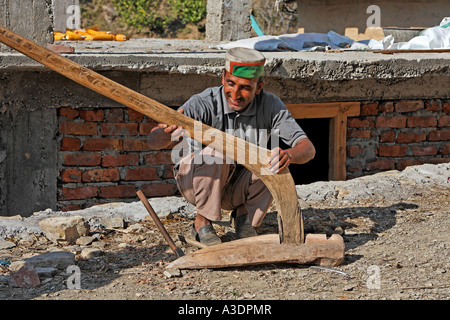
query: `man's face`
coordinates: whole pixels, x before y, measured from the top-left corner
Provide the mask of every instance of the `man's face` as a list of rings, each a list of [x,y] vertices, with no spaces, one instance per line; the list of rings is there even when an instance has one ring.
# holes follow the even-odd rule
[[[224,69],[222,79],[222,83],[224,87],[224,91],[227,102],[230,108],[238,112],[244,111],[251,102],[255,96],[261,92],[264,83],[262,81],[258,82],[258,78],[254,78],[250,79],[237,77],[231,74]]]

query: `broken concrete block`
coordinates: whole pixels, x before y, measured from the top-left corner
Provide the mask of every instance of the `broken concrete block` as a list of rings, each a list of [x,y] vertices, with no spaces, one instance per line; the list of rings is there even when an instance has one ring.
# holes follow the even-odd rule
[[[81,252],[80,254],[80,258],[83,259],[88,259],[100,256],[103,254],[103,251],[99,249],[95,248],[84,248]]]
[[[54,217],[43,220],[38,223],[41,229],[47,238],[53,242],[63,241],[74,242],[80,237],[88,235],[90,230],[89,225],[82,216],[70,216],[68,217]]]
[[[8,249],[12,248],[16,246],[13,242],[1,239],[0,240],[0,250],[3,249]]]
[[[76,244],[83,246],[87,246],[91,244],[91,243],[97,239],[97,237],[91,236],[82,236],[76,240]]]
[[[65,270],[69,266],[75,264],[75,254],[71,252],[65,251],[55,251],[53,252],[49,252],[31,257],[29,258],[25,258],[24,261],[32,265],[36,268],[42,268],[53,267],[58,269]]]
[[[13,287],[28,288],[32,288],[40,286],[40,281],[38,273],[33,265],[26,263],[24,263],[18,270],[12,273],[9,279],[9,285]]]
[[[44,268],[35,268],[38,274],[39,278],[50,278],[54,276],[58,271],[58,269],[53,267],[46,267]]]
[[[94,228],[102,229],[107,228],[105,229],[119,228],[123,228],[124,226],[124,222],[123,218],[119,216],[113,217],[100,217],[96,216],[90,219],[90,224],[94,226]]]

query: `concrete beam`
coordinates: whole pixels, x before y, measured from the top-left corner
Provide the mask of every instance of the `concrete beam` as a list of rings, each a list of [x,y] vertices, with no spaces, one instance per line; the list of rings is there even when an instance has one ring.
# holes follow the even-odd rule
[[[6,148],[6,157],[0,163],[0,174],[2,178],[0,182],[0,216],[12,216],[17,215],[28,216],[32,214],[32,210],[37,211],[49,208],[56,209],[57,183],[57,169],[56,156],[57,144],[53,134],[57,131],[56,109],[44,109],[29,111],[23,108],[18,110],[14,116],[3,115],[0,121],[0,140]]]
[[[206,40],[225,41],[234,41],[251,37],[251,21],[250,17],[252,8],[252,0],[207,0],[207,7],[206,32]]]
[[[53,42],[53,17],[51,0],[29,0],[25,1],[21,0],[0,0],[0,25],[5,27],[42,45],[45,45]],[[0,52],[10,52],[13,50],[0,43]]]

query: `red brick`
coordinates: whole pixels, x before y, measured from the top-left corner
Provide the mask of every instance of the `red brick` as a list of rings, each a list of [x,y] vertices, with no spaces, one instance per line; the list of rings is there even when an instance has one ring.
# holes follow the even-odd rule
[[[131,198],[136,196],[136,187],[133,185],[120,185],[116,186],[110,186],[100,187],[99,193],[99,197],[102,198]]]
[[[123,121],[124,117],[124,113],[122,108],[113,108],[105,111],[104,119],[107,121],[112,122],[119,122]]]
[[[82,173],[82,181],[85,182],[109,182],[118,181],[120,180],[120,176],[118,170],[114,168],[109,168],[111,169],[95,169],[86,171]]]
[[[65,137],[62,140],[60,150],[65,151],[76,151],[80,150],[81,144],[81,143],[80,139],[77,138]]]
[[[396,169],[399,170],[404,170],[406,167],[416,165],[420,165],[425,163],[425,161],[424,160],[412,159],[406,159],[404,160],[400,160],[397,162]]]
[[[360,163],[356,163],[352,165],[348,165],[346,168],[347,171],[351,173],[358,172],[356,171],[361,171],[362,169],[362,168]]]
[[[407,146],[402,145],[384,146],[385,145],[378,147],[378,154],[379,156],[388,157],[401,157],[405,156],[408,148]]]
[[[434,158],[428,159],[428,162],[434,164],[445,163],[449,163],[450,161],[450,157],[446,157],[448,158]]]
[[[80,113],[80,117],[86,121],[102,121],[104,117],[104,111],[100,109],[96,110],[81,110]]]
[[[128,169],[125,177],[124,180],[131,181],[138,181],[143,180],[141,181],[154,180],[159,180],[159,177],[156,168],[146,167],[141,168],[129,169]]]
[[[152,184],[146,185],[141,188],[141,191],[148,197],[172,196],[176,193],[177,189],[176,184],[168,183],[156,183]]]
[[[150,151],[152,150],[149,145],[148,139],[138,140],[125,139],[123,142],[123,150],[126,151]]]
[[[441,111],[442,103],[442,101],[440,100],[430,100],[432,101],[427,101],[425,102],[425,106],[426,110],[431,111]]]
[[[444,129],[442,130],[438,130],[429,132],[428,136],[428,140],[431,141],[449,141],[450,139],[450,130],[448,129]]]
[[[436,127],[437,123],[437,121],[436,117],[408,117],[407,122],[407,126],[410,127]]]
[[[394,110],[394,103],[390,101],[388,102],[383,102],[379,104],[379,111],[385,113],[392,113]]]
[[[123,154],[118,156],[108,155],[104,156],[102,160],[102,166],[105,167],[110,167],[129,166],[133,166],[139,164],[139,155],[137,154]]]
[[[174,178],[173,167],[175,166],[171,165],[168,165],[164,166],[164,172],[162,176],[162,179],[172,179]]]
[[[442,111],[446,113],[450,113],[450,101],[446,101],[448,102],[444,102],[442,106]]]
[[[25,263],[17,270],[13,272],[9,275],[9,284],[11,287],[26,288],[32,288],[39,287],[41,283],[39,277],[38,273],[33,265],[29,263]]]
[[[139,128],[139,134],[142,135],[148,135],[150,134],[152,129],[158,126],[158,123],[154,122],[147,122],[145,123],[140,123]]]
[[[396,103],[395,104],[395,111],[400,113],[405,112],[411,112],[419,110],[424,108],[424,104],[422,100],[415,100],[411,101],[399,101]]]
[[[59,116],[64,117],[68,119],[75,119],[79,114],[79,110],[71,108],[70,108],[63,107],[59,109]]]
[[[96,166],[100,164],[101,160],[101,155],[97,153],[74,153],[72,154],[65,154],[64,156],[64,160],[63,165],[68,166]]]
[[[380,159],[373,161],[366,164],[366,170],[372,171],[375,170],[391,170],[395,169],[395,161],[392,159]]]
[[[148,154],[144,156],[145,163],[149,165],[164,164],[172,164],[173,162],[171,158],[171,152],[163,151],[152,154]]]
[[[347,138],[370,138],[371,134],[371,131],[369,130],[362,130],[352,129],[348,129],[347,132]]]
[[[127,108],[128,120],[131,121],[136,121],[138,122],[143,120],[144,116],[142,113],[138,112],[133,109],[129,108]]]
[[[101,135],[137,135],[138,129],[137,131],[138,125],[137,123],[103,123],[101,126]]]
[[[438,126],[441,127],[450,127],[450,116],[448,115],[442,115],[444,116],[440,116],[439,119]]]
[[[426,134],[424,133],[420,133],[416,134],[411,132],[407,133],[403,133],[403,132],[399,134],[396,140],[397,143],[405,143],[420,142],[426,140]]]
[[[412,147],[413,155],[416,156],[428,156],[435,155],[437,154],[437,150],[436,146],[414,146]]]
[[[361,110],[360,115],[362,116],[377,115],[378,113],[378,103],[371,103],[369,104],[362,104],[361,106]]]
[[[347,156],[351,158],[355,158],[356,157],[361,156],[362,152],[362,148],[360,146],[354,145],[349,145],[351,146],[347,146]]]
[[[387,143],[394,142],[395,138],[395,132],[393,131],[384,131],[386,132],[382,132],[380,136],[380,142],[383,143]]]
[[[122,141],[118,139],[102,138],[88,138],[84,143],[82,149],[88,151],[102,151],[107,149],[120,150],[122,149]]]
[[[349,117],[347,121],[347,127],[352,128],[373,128],[373,121],[370,119],[364,119],[352,117]]]
[[[446,144],[442,146],[441,145],[439,152],[442,155],[450,155],[450,144]]]
[[[98,129],[97,128],[97,124],[93,123],[88,123],[82,122],[82,123],[70,121],[65,121],[60,124],[59,131],[61,134],[76,135],[93,135],[97,134]]]
[[[81,205],[73,204],[68,204],[70,205],[63,206],[60,210],[64,212],[70,211],[81,210],[82,208],[82,206]]]
[[[80,200],[84,199],[95,198],[97,195],[97,187],[93,186],[85,186],[87,187],[71,188],[62,188],[61,191],[61,197],[57,200]]]
[[[81,182],[81,171],[78,170],[73,168],[69,168],[71,169],[65,169],[61,171],[61,181],[65,183],[77,182]]]
[[[407,117],[403,116],[399,116],[389,117],[381,116],[376,118],[376,127],[380,127],[399,128],[404,128],[406,124],[406,121]]]

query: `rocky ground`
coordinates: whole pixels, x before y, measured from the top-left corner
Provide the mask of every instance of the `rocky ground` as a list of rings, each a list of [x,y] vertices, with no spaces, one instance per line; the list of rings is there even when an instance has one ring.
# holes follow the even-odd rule
[[[341,182],[319,182],[297,187],[306,229],[317,233],[342,233],[346,247],[346,258],[343,264],[331,269],[321,269],[310,266],[291,264],[275,264],[225,269],[182,270],[169,274],[165,267],[176,258],[150,217],[139,219],[120,216],[119,226],[100,227],[99,218],[89,220],[91,227],[88,235],[73,242],[51,242],[30,219],[11,218],[0,221],[0,265],[0,300],[28,299],[51,300],[101,300],[105,299],[188,300],[285,300],[295,299],[360,300],[400,299],[417,300],[446,300],[450,298],[450,227],[450,164],[412,166],[401,172],[393,171]],[[38,284],[31,288],[21,287],[11,279],[21,260],[60,251],[72,252],[72,260],[61,266],[45,265],[55,269],[40,271]],[[179,247],[187,253],[200,249],[177,240],[177,234],[187,234],[192,220],[192,214],[165,211],[164,225]],[[258,233],[277,233],[276,212],[271,209]],[[214,226],[225,242],[233,239],[233,231],[225,222]],[[34,215],[41,219],[64,214],[48,210]],[[141,204],[137,202],[133,204],[120,204],[121,209],[129,213]],[[84,212],[75,212],[78,216]]]

